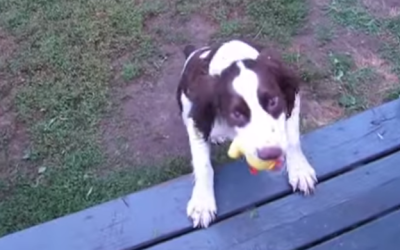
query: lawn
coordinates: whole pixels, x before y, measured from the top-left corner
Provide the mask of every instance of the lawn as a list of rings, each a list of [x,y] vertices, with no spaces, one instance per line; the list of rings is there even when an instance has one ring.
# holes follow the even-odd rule
[[[245,37],[272,44],[282,52],[283,57],[301,76],[304,81],[303,131],[309,131],[400,96],[400,3],[396,0],[208,0],[84,0],[0,0],[0,236],[130,193],[190,172],[189,149],[174,97],[175,89],[184,58],[182,52],[184,45],[191,43],[197,46],[234,37]],[[224,147],[213,156],[216,164],[226,161]]]

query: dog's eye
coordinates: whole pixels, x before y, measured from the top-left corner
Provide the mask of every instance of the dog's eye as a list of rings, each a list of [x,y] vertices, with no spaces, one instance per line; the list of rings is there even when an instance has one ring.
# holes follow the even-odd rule
[[[244,115],[238,110],[234,110],[231,114],[232,118],[236,120],[238,120],[242,119]]]
[[[265,96],[262,100],[262,105],[265,110],[269,112],[273,112],[278,106],[279,102],[279,98],[277,96],[273,97],[269,97]]]
[[[269,99],[268,102],[268,109],[270,110],[274,110],[278,105],[278,97],[275,96],[275,97]]]
[[[243,126],[247,123],[247,119],[248,120],[246,116],[243,112],[238,109],[236,109],[232,111],[230,115],[232,120],[236,126]]]

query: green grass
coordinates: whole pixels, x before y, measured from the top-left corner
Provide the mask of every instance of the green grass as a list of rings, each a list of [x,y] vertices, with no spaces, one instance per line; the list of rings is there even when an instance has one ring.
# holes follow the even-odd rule
[[[349,112],[351,113],[356,111],[360,111],[364,110],[368,108],[368,103],[362,92],[363,89],[367,88],[366,84],[377,78],[376,72],[371,68],[361,68],[363,69],[358,69],[347,73],[344,78],[343,83],[343,91],[340,96],[339,100],[339,104],[343,107]]]
[[[247,6],[246,10],[252,24],[255,24],[254,30],[255,37],[261,39],[271,39],[280,43],[284,43],[286,44],[290,42],[292,36],[296,35],[301,28],[303,28],[305,23],[308,12],[308,1],[304,0],[282,0],[278,1],[262,0],[256,0],[250,2]]]
[[[391,63],[392,72],[400,79],[400,49],[399,51],[400,43],[400,17],[396,17],[394,18],[386,20],[386,28],[392,39],[388,41],[381,46],[380,52],[383,58]],[[391,100],[395,99],[400,98],[400,87],[396,85],[393,89],[389,89],[386,93],[386,100]]]
[[[224,19],[220,21],[220,29],[218,33],[216,33],[217,36],[222,38],[238,36],[241,36],[242,33],[240,33],[244,30],[244,26],[241,20],[230,20]]]
[[[189,18],[191,14],[195,13],[201,6],[204,1],[205,0],[177,0],[175,3],[175,11],[179,16],[185,20]]]
[[[333,78],[337,81],[341,82],[345,76],[349,73],[352,68],[354,68],[354,62],[350,54],[344,53],[330,52],[329,55],[329,59],[331,66],[333,74]]]
[[[18,54],[6,66],[15,77],[22,75],[26,79],[15,100],[15,104],[20,120],[24,122],[28,128],[32,146],[27,150],[23,160],[30,162],[33,168],[30,175],[19,173],[0,185],[0,236],[8,233],[85,208],[96,203],[122,195],[187,172],[187,162],[178,161],[168,162],[162,172],[157,168],[135,168],[127,173],[111,173],[102,178],[97,176],[96,167],[105,164],[106,160],[99,143],[99,121],[109,105],[109,82],[111,75],[110,67],[112,54],[128,51],[134,63],[124,65],[122,75],[127,80],[139,76],[149,63],[145,58],[151,58],[156,50],[154,44],[144,30],[144,23],[147,17],[165,11],[160,1],[152,1],[138,6],[128,0],[57,1],[0,0],[0,25],[18,41]]]
[[[394,37],[398,42],[400,39],[400,17],[396,17],[391,19],[386,20],[386,28]]]
[[[329,53],[329,57],[331,65],[331,70],[333,79],[340,84],[341,91],[339,97],[338,101],[340,106],[344,108],[350,113],[358,111],[362,111],[368,107],[368,103],[365,99],[363,91],[367,88],[366,84],[376,79],[377,79],[377,75],[373,68],[357,68],[354,63],[353,59],[350,54],[342,53]]]
[[[141,67],[139,63],[140,62],[135,61],[134,63],[128,63],[123,65],[123,68],[122,75],[125,81],[128,81],[133,79],[141,75],[142,68]]]
[[[210,40],[217,41],[232,37],[250,37],[263,41],[267,40],[281,43],[288,44],[293,36],[297,34],[300,29],[304,27],[308,13],[308,0],[302,0],[299,1],[293,0],[271,1],[267,0],[257,0],[253,1],[243,0],[229,0],[225,1],[215,0],[194,0],[184,1],[178,0],[175,6],[175,10],[178,15],[186,20],[198,10],[204,11],[203,16],[209,18],[219,26],[219,29]]]
[[[327,8],[329,14],[336,23],[356,31],[360,31],[375,36],[380,35],[380,53],[383,59],[391,63],[392,72],[400,78],[400,54],[398,49],[400,45],[400,17],[386,18],[382,18],[374,17],[358,0],[333,0]],[[350,94],[342,98],[340,102],[344,107],[355,106],[359,106],[355,104],[358,102],[355,94]],[[375,73],[361,73],[362,77],[359,77],[359,73],[348,77],[347,81],[354,82],[359,82],[365,78],[372,77]],[[395,86],[387,91],[385,100],[391,100],[399,97],[399,88]]]
[[[381,31],[382,25],[381,21],[370,14],[361,3],[357,0],[333,0],[327,8],[326,7],[327,11],[336,23],[349,28],[353,30],[357,30],[365,32],[371,34],[377,34]]]
[[[71,165],[67,171],[63,171],[53,168],[49,168],[33,182],[25,180],[19,180],[16,185],[11,188],[7,188],[7,186],[0,187],[0,193],[8,194],[8,198],[4,200],[0,204],[1,211],[0,216],[1,223],[0,230],[1,235],[22,229],[32,225],[36,224],[83,209],[96,204],[102,202],[148,187],[152,185],[189,172],[190,170],[188,162],[177,158],[165,163],[165,166],[149,166],[136,170],[114,172],[103,178],[97,177],[95,172],[87,171],[82,171],[82,164],[85,165],[88,159],[92,159],[92,152],[85,152],[78,155],[70,155],[71,159],[70,164],[76,163],[75,165]]]
[[[390,40],[385,42],[382,46],[380,50],[382,57],[392,63],[392,70],[396,75],[400,77],[400,53],[399,49],[400,43],[400,17],[396,17],[398,18],[389,19],[388,18],[386,27],[388,31],[388,33],[392,36]]]
[[[395,88],[387,92],[385,97],[385,101],[389,101],[399,99],[400,97],[400,87],[396,87],[398,88]]]
[[[138,61],[150,52],[149,48],[142,46],[147,39],[142,30],[143,23],[147,13],[139,6],[135,6],[129,1],[116,2],[111,1],[70,1],[62,3],[58,1],[15,1],[2,12],[2,22],[17,38],[26,38],[20,43],[21,51],[12,66],[15,71],[26,74],[28,82],[20,92],[17,98],[17,106],[22,119],[32,127],[31,132],[34,138],[34,150],[44,158],[51,156],[61,160],[70,153],[87,148],[92,148],[96,131],[96,125],[107,102],[108,82],[110,75],[109,65],[110,61],[108,55],[115,49],[133,49],[133,54],[140,53]]]
[[[380,51],[383,58],[390,62],[392,65],[392,70],[396,75],[400,77],[400,52],[399,50],[400,42],[397,42],[392,44],[390,43],[383,44]]]
[[[385,44],[381,47],[380,52],[383,58],[391,63],[391,68],[393,73],[396,74],[399,79],[400,79],[400,50],[399,52],[400,41],[394,41],[390,43],[389,42]],[[400,98],[400,87],[396,86],[392,89],[387,90],[386,95],[386,100],[391,100],[395,99]]]

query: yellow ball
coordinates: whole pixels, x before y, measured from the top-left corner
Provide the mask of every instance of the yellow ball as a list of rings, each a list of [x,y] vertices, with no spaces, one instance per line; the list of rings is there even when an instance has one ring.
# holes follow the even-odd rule
[[[246,156],[246,160],[249,165],[253,168],[259,170],[273,170],[276,165],[276,161],[272,161],[270,160],[268,161],[264,161],[255,157],[250,156]]]
[[[257,170],[271,170],[275,168],[277,162],[275,161],[264,161],[251,155],[247,155],[243,153],[243,149],[241,148],[241,144],[236,140],[234,140],[231,144],[229,149],[228,152],[228,156],[231,158],[236,159],[243,155],[245,155],[246,160],[250,167],[251,167]]]

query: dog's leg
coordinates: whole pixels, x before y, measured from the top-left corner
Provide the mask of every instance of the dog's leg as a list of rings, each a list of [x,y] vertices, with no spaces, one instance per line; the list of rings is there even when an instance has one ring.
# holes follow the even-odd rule
[[[181,95],[181,100],[183,104],[183,109],[182,116],[187,130],[191,152],[194,178],[194,185],[191,198],[187,206],[187,215],[192,219],[194,227],[208,227],[211,222],[215,219],[217,209],[214,192],[214,173],[210,158],[210,146],[209,142],[205,140],[201,132],[196,128],[194,120],[188,116],[190,110],[191,104],[185,95]]]
[[[190,143],[192,159],[194,180],[194,186],[191,199],[190,200],[187,207],[187,214],[193,221],[193,226],[195,227],[199,226],[206,227],[214,220],[217,209],[214,192],[214,174],[210,158],[210,147],[209,142],[205,141],[200,133],[194,125],[194,121],[189,118],[186,125]]]
[[[304,154],[301,148],[300,137],[300,94],[296,94],[295,103],[292,113],[287,122],[286,128],[288,139],[288,147],[286,155],[288,176],[290,184],[295,192],[298,189],[304,193],[308,194],[314,190],[314,187],[317,181],[316,174],[314,168],[310,164]]]

